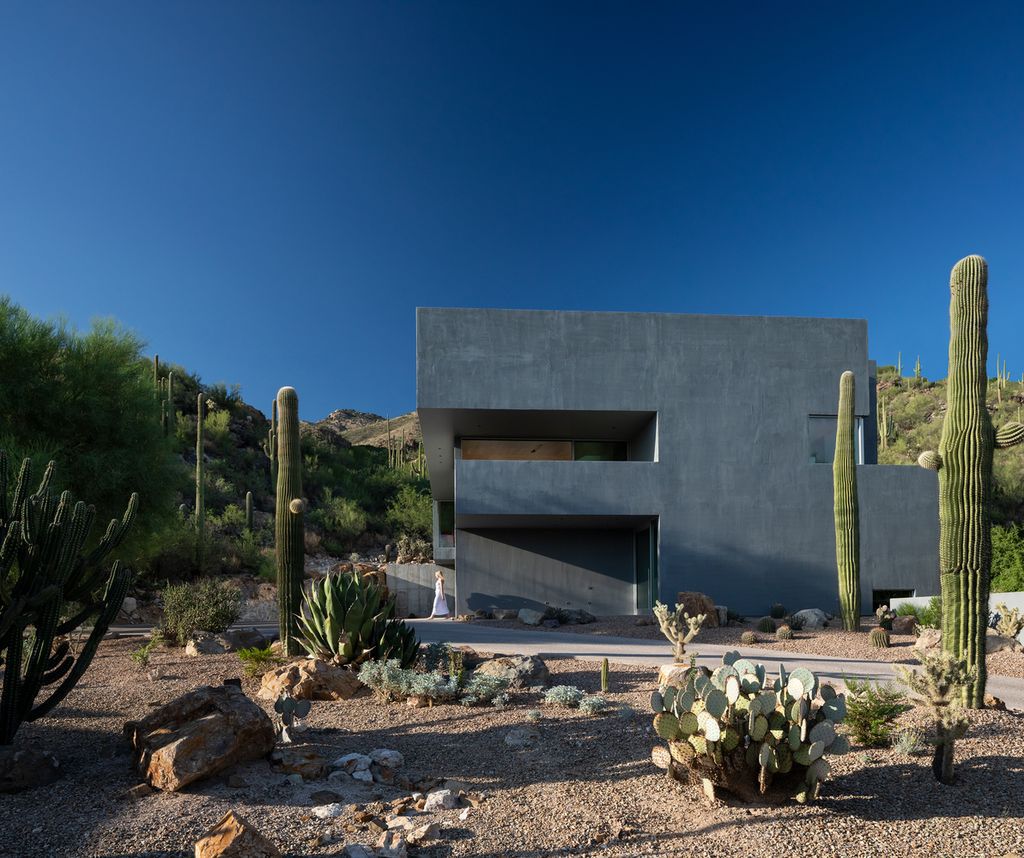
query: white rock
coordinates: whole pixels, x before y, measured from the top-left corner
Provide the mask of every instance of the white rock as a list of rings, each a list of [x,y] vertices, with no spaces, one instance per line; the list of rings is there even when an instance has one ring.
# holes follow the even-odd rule
[[[373,783],[373,774],[367,769],[356,769],[351,773],[351,777],[355,780],[367,783]]]
[[[920,650],[926,650],[935,648],[939,646],[941,642],[941,632],[936,629],[922,629],[920,634],[915,642],[914,647]]]
[[[369,756],[357,753],[351,753],[343,756],[334,761],[333,767],[345,770],[350,773],[363,770],[368,770],[373,760]]]
[[[312,815],[321,819],[334,818],[340,816],[343,811],[343,805],[339,803],[332,803],[311,808]]]
[[[405,816],[393,816],[388,819],[386,823],[389,830],[397,829],[407,831],[417,827],[417,821],[413,818]]]
[[[466,821],[469,817],[472,809],[471,807],[466,807],[459,815],[459,821]]]
[[[403,835],[396,831],[386,831],[382,835],[377,844],[377,855],[381,858],[407,858],[408,853],[406,840]]]
[[[795,619],[803,621],[803,629],[808,630],[824,628],[828,620],[828,616],[822,609],[813,608],[801,610],[792,615]]]
[[[121,611],[126,614],[129,615],[135,612],[138,606],[137,600],[134,597],[128,596],[122,601]]]
[[[342,853],[345,858],[374,858],[375,854],[372,850],[365,846],[358,844],[348,844]]]
[[[401,768],[404,764],[404,757],[400,752],[393,750],[382,748],[371,750],[369,755],[370,759],[379,765],[394,769]]]
[[[426,797],[424,811],[431,812],[443,809],[452,809],[457,807],[459,799],[457,795],[450,790],[445,789],[432,791]]]

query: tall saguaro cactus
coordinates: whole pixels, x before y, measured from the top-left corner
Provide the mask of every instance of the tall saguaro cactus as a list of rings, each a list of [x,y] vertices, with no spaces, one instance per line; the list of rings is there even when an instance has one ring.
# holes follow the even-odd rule
[[[196,455],[195,502],[196,550],[197,565],[201,570],[204,558],[205,516],[205,498],[204,473],[205,469],[204,456],[204,396],[200,392],[197,397]]]
[[[277,574],[279,601],[279,630],[283,651],[288,655],[300,654],[298,615],[301,607],[304,570],[304,517],[305,505],[302,495],[301,457],[297,393],[292,387],[282,387],[277,394],[277,471],[275,531]]]
[[[833,463],[835,537],[841,617],[845,631],[854,631],[859,628],[860,610],[860,590],[859,511],[857,489],[854,404],[855,394],[855,379],[853,371],[845,371],[840,377],[835,451]]]
[[[245,525],[246,531],[251,535],[253,531],[253,517],[254,513],[253,502],[253,496],[251,491],[247,491],[245,498]]]
[[[991,519],[993,450],[1011,447],[1024,441],[1024,425],[1012,421],[995,431],[986,406],[987,370],[987,263],[979,256],[969,256],[959,261],[952,269],[950,281],[950,332],[947,407],[938,451],[924,451],[917,460],[922,467],[938,471],[940,534],[940,582],[942,601],[942,649],[966,663],[973,673],[965,688],[965,706],[977,708],[983,707],[986,680],[985,661],[991,562]]]

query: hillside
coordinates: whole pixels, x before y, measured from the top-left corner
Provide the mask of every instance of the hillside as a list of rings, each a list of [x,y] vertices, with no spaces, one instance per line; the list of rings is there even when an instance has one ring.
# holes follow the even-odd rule
[[[879,436],[878,460],[880,464],[898,464],[915,465],[921,451],[938,448],[946,406],[946,382],[898,376],[894,366],[879,367],[877,384]],[[999,524],[1024,521],[1024,445],[998,451],[994,461],[995,499],[992,522]],[[1024,416],[1024,384],[1006,379],[1001,385],[991,378],[988,391],[988,409],[996,427]]]
[[[413,412],[388,419],[376,415],[348,411],[344,412],[334,412],[325,419],[330,420],[337,414],[342,413],[353,416],[350,420],[352,426],[343,433],[343,437],[352,444],[387,448],[389,429],[394,447],[400,446],[404,437],[407,449],[414,449],[422,437],[417,415]]]

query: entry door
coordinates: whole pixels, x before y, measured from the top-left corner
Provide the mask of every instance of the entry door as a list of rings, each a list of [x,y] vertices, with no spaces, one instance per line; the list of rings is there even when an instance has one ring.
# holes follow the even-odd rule
[[[639,612],[648,612],[653,607],[652,588],[652,528],[648,527],[635,533],[635,569],[636,591],[636,607]]]

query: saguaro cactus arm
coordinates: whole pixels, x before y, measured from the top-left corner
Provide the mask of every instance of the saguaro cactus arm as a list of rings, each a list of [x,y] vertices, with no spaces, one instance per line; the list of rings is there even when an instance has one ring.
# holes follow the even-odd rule
[[[1024,442],[1024,424],[1014,421],[1010,421],[997,430],[995,436],[995,446],[999,449],[1004,449],[1012,447]]]

